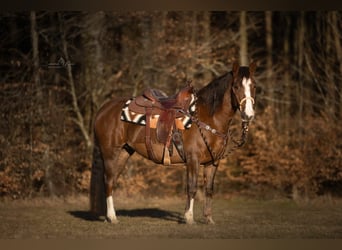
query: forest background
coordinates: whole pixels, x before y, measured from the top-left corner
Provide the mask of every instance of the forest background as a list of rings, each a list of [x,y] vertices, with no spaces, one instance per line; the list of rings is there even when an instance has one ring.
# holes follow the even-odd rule
[[[257,83],[256,116],[250,126],[248,141],[244,147],[235,151],[221,163],[215,182],[216,194],[225,196],[244,195],[264,198],[287,197],[294,199],[309,199],[320,195],[341,196],[342,184],[342,129],[340,121],[342,117],[342,35],[342,13],[337,11],[293,12],[260,11],[256,12],[163,11],[137,12],[67,12],[35,11],[0,13],[0,197],[19,198],[76,195],[89,192],[93,142],[93,121],[94,115],[103,102],[115,96],[135,96],[148,87],[160,88],[169,94],[176,93],[190,78],[197,89],[204,86],[212,79],[230,70],[234,60],[246,66],[252,61],[258,61],[256,76]],[[161,166],[135,155],[128,163],[119,183],[118,192],[128,196],[173,196],[185,194],[185,172],[183,167]],[[239,117],[237,113],[234,125],[238,137]]]

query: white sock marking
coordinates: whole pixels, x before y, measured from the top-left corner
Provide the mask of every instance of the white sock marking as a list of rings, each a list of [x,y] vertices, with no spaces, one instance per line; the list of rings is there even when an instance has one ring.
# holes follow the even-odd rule
[[[187,223],[193,224],[191,223],[195,222],[193,220],[193,212],[194,200],[193,197],[190,201],[190,205],[188,210],[187,210],[185,214],[185,219],[186,217]]]
[[[194,201],[193,197],[190,201],[190,205],[189,209],[191,212],[192,214],[193,212]]]
[[[108,196],[106,200],[107,204],[107,217],[111,220],[116,220],[116,214],[114,208],[114,204],[112,196]]]

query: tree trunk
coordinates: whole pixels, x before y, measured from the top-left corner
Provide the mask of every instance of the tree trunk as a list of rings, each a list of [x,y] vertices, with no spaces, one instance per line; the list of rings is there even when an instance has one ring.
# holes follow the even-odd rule
[[[324,70],[327,83],[327,95],[324,99],[326,100],[326,110],[327,114],[329,114],[333,121],[334,119],[335,121],[335,105],[336,101],[335,94],[335,74],[332,65],[335,62],[336,58],[332,60],[331,56],[333,44],[334,44],[333,40],[334,34],[334,27],[333,29],[334,23],[333,12],[329,12],[323,17],[327,20],[325,23],[325,27],[326,29],[321,34],[325,34],[326,38],[325,49],[325,55],[324,60],[331,63],[325,63],[324,66]],[[337,57],[338,59],[338,54]]]
[[[153,62],[151,57],[152,41],[151,26],[151,22],[150,18],[152,18],[147,12],[143,12],[139,18],[140,22],[138,26],[138,30],[135,31],[134,28],[129,27],[125,28],[125,35],[128,36],[128,39],[134,39],[138,42],[139,40],[140,44],[134,47],[130,44],[125,44],[125,48],[124,52],[128,57],[133,52],[136,56],[130,56],[134,58],[132,62],[128,62],[130,69],[130,75],[132,78],[132,83],[134,87],[132,93],[133,96],[137,96],[144,89],[148,87],[154,87],[153,75],[149,72],[153,66]]]
[[[335,101],[336,109],[337,116],[336,119],[337,119],[342,117],[342,96],[340,92],[339,92],[341,88],[342,74],[342,56],[341,35],[341,17],[340,17],[338,12],[334,10],[331,14],[331,25],[332,29],[335,48],[335,52],[337,57],[337,61],[339,65],[339,73],[335,80],[333,84],[336,84],[336,86],[332,86],[330,87],[335,89],[330,91],[332,96],[333,94]],[[339,97],[339,100],[335,100],[337,99],[335,96]],[[335,92],[334,95],[332,92]]]
[[[290,106],[288,103],[292,102],[291,100],[292,92],[291,94],[290,81],[291,76],[290,71],[291,73],[290,64],[290,38],[289,34],[290,32],[291,20],[289,16],[285,16],[285,20],[284,35],[284,41],[283,45],[284,57],[283,62],[284,66],[283,73],[283,92],[282,94],[285,101],[284,103],[280,103],[280,120],[281,118],[280,124],[279,131],[284,131],[284,133],[288,135],[289,130],[290,110]],[[287,142],[287,136],[284,137],[285,141],[285,145]]]
[[[185,29],[185,39],[188,43],[188,49],[190,49],[190,53],[191,55],[195,54],[197,41],[197,26],[198,28],[197,21],[197,12],[195,11],[191,11],[190,13],[184,12],[183,20],[185,26],[188,22],[188,24],[190,24],[188,29]],[[187,64],[188,66],[186,67],[187,71],[186,70],[187,79],[194,79],[195,75],[195,68],[196,60],[193,56],[189,56]]]
[[[152,18],[151,29],[151,35],[153,36],[151,39],[151,47],[153,55],[159,55],[161,50],[164,52],[167,45],[166,44],[167,15],[168,11],[159,11],[154,14]],[[175,90],[175,86],[172,86],[174,81],[170,81],[170,76],[167,70],[167,64],[163,60],[159,66],[159,59],[153,59],[154,64],[153,66],[159,71],[155,76],[155,81],[160,87],[166,91],[169,90],[169,94],[173,94]]]
[[[101,12],[92,13],[86,14],[83,18],[85,25],[82,36],[84,47],[85,54],[84,52],[85,69],[83,74],[84,80],[85,88],[91,96],[91,100],[94,104],[97,109],[101,105],[102,101],[100,97],[103,96],[106,91],[104,81],[104,61],[103,50],[101,40],[106,33],[105,18],[105,14]]]
[[[266,11],[265,14],[266,34],[266,48],[267,52],[266,63],[266,71],[267,86],[270,87],[272,83],[272,76],[273,68],[272,70],[273,64],[273,47],[272,28],[272,11]]]
[[[211,56],[212,49],[211,40],[211,30],[210,13],[209,11],[208,11],[201,12],[200,26],[200,30],[197,33],[202,34],[201,39],[201,44],[204,45],[202,49],[204,53],[201,53],[201,58],[204,70],[203,75],[203,79],[201,80],[205,83],[208,83],[211,79],[211,71],[207,68],[211,68],[212,63]],[[205,66],[208,65],[207,67]]]
[[[303,118],[304,98],[303,83],[304,79],[303,75],[307,72],[303,72],[304,68],[303,65],[304,57],[304,53],[305,49],[304,48],[305,27],[305,14],[302,10],[300,13],[298,27],[298,53],[297,51],[298,57],[298,69],[300,69],[298,76],[297,94],[298,112],[298,117],[297,122],[298,120],[299,133],[299,137],[301,141],[302,134]]]
[[[88,13],[83,16],[84,23],[85,23],[82,34],[82,38],[84,55],[84,66],[82,74],[82,84],[79,89],[80,89],[86,93],[83,105],[83,122],[78,118],[79,122],[83,124],[85,132],[87,131],[88,136],[84,136],[87,142],[89,148],[91,151],[91,145],[87,137],[92,138],[93,134],[93,116],[104,100],[103,99],[106,93],[110,92],[109,88],[112,87],[105,84],[105,73],[104,54],[102,44],[102,40],[106,34],[106,17],[104,12],[98,11],[100,12]]]
[[[40,124],[40,132],[41,136],[40,140],[44,143],[46,143],[48,136],[47,129],[45,126],[45,122],[46,118],[43,109],[44,105],[46,102],[43,96],[43,92],[40,79],[40,74],[39,69],[40,71],[39,50],[39,38],[37,28],[37,20],[35,11],[30,12],[31,31],[33,62],[33,81],[35,86],[37,102],[37,108],[38,120]],[[44,156],[41,160],[41,164],[45,167],[45,183],[47,187],[48,191],[50,195],[54,195],[53,181],[49,176],[50,171],[52,164],[50,154],[50,147],[47,143],[47,147],[44,152]],[[31,117],[32,117],[37,114],[32,114]],[[32,128],[30,128],[30,132],[32,133]],[[30,136],[30,137],[32,141],[32,136]],[[30,177],[32,174],[30,171]],[[32,177],[29,178],[32,180]],[[32,126],[32,124],[29,125]]]
[[[154,66],[153,63],[152,53],[153,49],[153,38],[155,34],[152,34],[153,18],[147,13],[149,12],[144,12],[140,25],[142,49],[140,59],[140,65],[137,67],[140,67],[142,72],[141,73],[143,81],[144,87],[144,88],[151,87],[155,86],[155,80],[154,73],[151,73],[151,68],[152,70]],[[134,94],[135,96],[139,93],[135,92]],[[135,91],[137,91],[137,88],[135,88]]]
[[[305,17],[305,12],[301,11],[299,15],[296,19],[296,26],[298,27],[296,37],[297,42],[297,46],[295,50],[296,57],[295,58],[295,62],[298,69],[297,78],[298,82],[295,89],[295,95],[294,102],[297,104],[295,108],[296,108],[297,112],[295,121],[297,122],[293,124],[298,132],[296,137],[294,141],[304,142],[297,147],[302,152],[304,152],[305,144],[305,140],[303,134],[303,130],[305,129],[304,118],[304,101],[309,94],[305,91],[304,86],[306,75],[310,74],[307,69],[307,67],[304,67],[304,62],[305,56],[308,51],[305,46],[305,37],[308,36],[309,37],[306,26]],[[310,180],[312,176],[309,176],[310,170],[306,165],[300,167],[296,165],[297,174],[301,180],[294,184],[295,186],[299,183],[302,187],[303,191],[298,194],[300,199],[308,200],[309,195],[311,187]],[[304,174],[307,178],[301,178]],[[310,110],[306,110],[307,114]],[[294,118],[288,117],[292,120]],[[287,125],[290,126],[290,123]]]
[[[248,41],[247,32],[246,15],[246,11],[241,11],[240,16],[240,26],[239,30],[240,36],[240,64],[245,66],[248,65]]]
[[[39,52],[38,37],[36,19],[36,13],[33,11],[31,11],[30,14],[31,34],[33,58],[32,57],[33,65],[33,83],[36,87],[31,89],[37,89],[36,95],[37,93],[37,100],[39,100],[37,110],[38,115],[39,119],[43,117],[42,114],[41,103],[42,95],[40,83],[39,66]],[[31,107],[30,118],[31,121],[29,125],[30,127],[30,136],[31,154],[30,165],[33,165],[32,164],[32,153],[33,149],[32,144],[33,146],[32,135],[32,123],[33,111],[34,107]],[[45,130],[44,126],[43,124],[41,134],[42,134],[42,138],[44,141]],[[32,172],[31,170],[33,168],[30,166],[30,171],[29,175],[31,180]]]
[[[266,48],[267,52],[266,63],[266,88],[269,92],[267,94],[270,100],[275,100],[274,95],[272,83],[273,83],[272,75],[273,69],[273,47],[272,26],[272,12],[270,11],[266,11],[265,14],[266,35]]]
[[[33,82],[36,84],[38,91],[37,93],[40,98],[42,96],[40,84],[39,65],[39,52],[38,37],[36,19],[36,14],[35,10],[30,12],[31,30],[32,47],[33,53]]]

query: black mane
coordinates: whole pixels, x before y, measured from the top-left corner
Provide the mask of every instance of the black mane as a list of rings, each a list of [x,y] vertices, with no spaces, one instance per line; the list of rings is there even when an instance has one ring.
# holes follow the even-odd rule
[[[227,73],[211,81],[209,84],[198,91],[198,101],[202,103],[207,107],[209,108],[209,114],[212,116],[215,112],[218,107],[222,104],[225,93],[227,89],[227,88],[231,86],[232,75],[232,71]]]

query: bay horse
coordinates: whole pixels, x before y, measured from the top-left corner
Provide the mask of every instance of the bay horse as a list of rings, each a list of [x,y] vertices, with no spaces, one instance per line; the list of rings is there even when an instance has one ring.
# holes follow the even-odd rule
[[[170,158],[171,164],[186,164],[186,189],[187,195],[184,219],[187,224],[194,224],[193,214],[194,202],[198,184],[198,175],[200,166],[204,166],[204,191],[205,195],[203,211],[206,223],[215,224],[212,215],[212,200],[214,184],[214,178],[220,161],[225,155],[228,141],[232,139],[229,135],[229,126],[234,115],[239,109],[243,124],[247,124],[254,116],[254,105],[256,84],[254,76],[257,63],[253,62],[248,66],[241,66],[237,63],[234,63],[231,71],[213,80],[206,86],[200,89],[196,94],[196,114],[191,115],[192,126],[182,132],[184,157],[174,153]],[[124,106],[130,98],[116,97],[103,105],[96,114],[94,122],[95,138],[94,157],[95,161],[92,168],[90,194],[91,211],[97,215],[105,215],[107,220],[112,223],[118,222],[114,207],[113,190],[128,158],[135,152],[150,159],[145,140],[146,130],[144,126],[122,121],[120,117]],[[153,141],[154,156],[153,161],[160,164],[164,150],[164,145]],[[99,153],[101,156],[97,164],[95,158]]]

